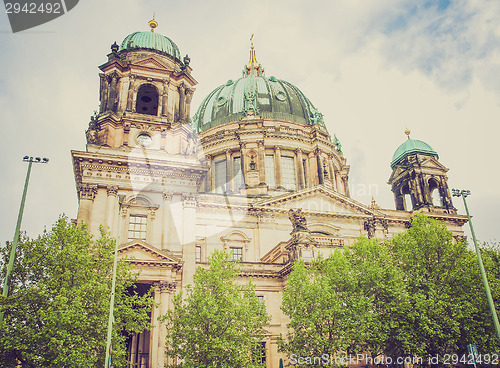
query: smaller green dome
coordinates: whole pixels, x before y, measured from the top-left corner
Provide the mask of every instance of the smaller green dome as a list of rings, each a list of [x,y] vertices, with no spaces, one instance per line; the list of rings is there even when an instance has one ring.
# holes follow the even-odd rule
[[[180,60],[180,51],[176,44],[169,38],[153,31],[145,31],[143,32],[135,32],[125,37],[120,46],[118,51],[140,49],[154,50],[174,58]]]
[[[424,154],[432,156],[436,156],[438,159],[438,154],[434,151],[430,145],[424,142],[419,140],[408,139],[397,148],[393,156],[391,163],[391,168],[392,168],[403,159],[409,155],[417,153]]]

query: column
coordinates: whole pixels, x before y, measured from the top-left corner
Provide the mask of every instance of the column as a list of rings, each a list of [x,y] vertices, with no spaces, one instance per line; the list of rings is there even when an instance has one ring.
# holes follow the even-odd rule
[[[163,88],[162,105],[161,103],[162,108],[161,109],[163,117],[168,115],[168,102],[169,88],[170,80],[168,79],[164,79],[163,82]]]
[[[306,185],[305,182],[304,167],[303,162],[302,151],[299,147],[295,152],[296,156],[296,160],[298,163],[298,175],[299,181],[298,185],[299,189],[303,189]]]
[[[162,316],[166,314],[168,310],[173,309],[172,300],[176,287],[176,283],[167,281],[162,281],[159,286],[160,290],[160,298],[159,315]],[[157,363],[157,368],[163,368],[165,364],[168,364],[167,359],[165,355],[166,346],[165,331],[165,325],[161,323],[158,323],[159,336],[158,340]]]
[[[282,180],[281,159],[281,146],[275,146],[274,149],[274,154],[275,170],[275,174],[276,188],[279,189],[284,189],[282,185]]]
[[[132,74],[129,77],[129,88],[127,98],[127,105],[126,110],[129,111],[133,111],[133,102],[135,90],[135,86],[136,76]]]
[[[340,193],[343,187],[342,186],[342,184],[341,173],[342,172],[338,171],[336,173],[336,181],[337,189]],[[344,191],[345,193],[345,190]]]
[[[138,335],[136,332],[132,337],[131,347],[130,360],[129,368],[134,368],[137,366],[133,363],[137,363],[137,347]]]
[[[225,151],[226,157],[226,191],[234,191],[234,175],[232,161],[231,151],[232,150],[228,149]]]
[[[329,160],[328,165],[329,163],[330,177],[331,182],[334,190],[337,191],[336,178],[336,174],[333,162],[333,154],[329,154]]]
[[[123,133],[124,131],[122,145],[124,146],[128,146],[129,144],[129,135],[131,127],[131,124],[127,122],[123,124]]]
[[[87,184],[83,183],[78,186],[79,201],[78,220],[79,225],[83,222],[89,225],[90,221],[93,202],[97,193],[98,186],[94,184]]]
[[[196,213],[197,201],[195,195],[191,193],[192,194],[186,194],[182,196],[183,206],[183,216],[182,239],[182,258],[184,262],[184,266],[182,268],[183,275],[182,276],[183,281],[187,284],[193,284],[193,278],[196,267],[195,256],[196,225]]]
[[[183,82],[179,85],[178,89],[179,93],[179,121],[182,123],[186,122],[185,121],[185,112],[186,104],[185,106],[186,100],[185,95],[186,87],[184,83]]]
[[[213,177],[214,164],[211,155],[205,155],[205,158],[208,168],[205,181],[205,192],[209,192],[214,188]]]
[[[248,180],[246,176],[247,176],[247,170],[245,169],[246,157],[247,153],[246,142],[241,142],[240,140],[240,152],[241,160],[240,158],[241,167],[240,169],[242,174],[244,187],[247,187]]]
[[[151,244],[157,246],[159,241],[158,236],[155,237],[154,229],[154,225],[156,216],[156,209],[154,208],[148,208],[149,212],[149,214],[147,217],[147,222],[146,241]]]
[[[258,142],[257,140],[258,148],[258,158],[259,178],[259,184],[261,185],[265,184],[266,180],[265,163],[265,151],[264,140],[259,140]]]
[[[114,107],[116,96],[116,92],[118,77],[119,77],[117,73],[113,72],[112,74],[108,76],[109,80],[111,80],[109,92],[109,95],[107,103],[107,110],[111,110],[114,111]]]
[[[314,152],[310,152],[308,155],[308,166],[310,181],[310,185],[311,187],[317,185],[319,181],[318,180],[317,172],[316,167],[316,158]]]
[[[162,220],[163,224],[161,234],[161,248],[162,250],[166,249],[170,249],[169,246],[172,240],[171,237],[177,234],[171,234],[172,232],[171,226],[170,226],[173,222],[172,216],[170,208],[170,204],[173,198],[173,193],[165,191],[164,190],[163,194],[162,216]]]
[[[116,237],[116,227],[115,229],[116,224],[117,200],[117,196],[118,186],[108,185],[107,188],[106,216],[106,225],[110,228],[111,236]]]
[[[138,352],[137,350],[138,358],[138,363],[139,363],[138,367],[140,368],[144,367],[143,363],[144,359],[143,352],[144,354],[144,347],[145,333],[143,332],[141,333],[139,333],[138,340],[139,340],[138,345]]]
[[[157,318],[161,315],[160,311],[161,293],[161,282],[156,282],[153,284],[154,290],[154,303],[156,304],[153,308],[151,316],[151,323],[153,324],[153,328],[151,330],[152,335],[151,338],[151,345],[149,351],[152,368],[156,368],[159,367],[158,354],[159,346],[160,324]],[[142,360],[141,365],[142,367]]]
[[[185,109],[186,123],[189,123],[190,121],[190,106],[194,92],[194,89],[187,88],[185,94],[186,92],[186,105]]]
[[[101,113],[105,111],[106,111],[107,106],[107,102],[108,92],[109,86],[107,76],[103,74],[100,74],[100,103],[101,101],[100,107],[100,111]]]
[[[324,184],[324,179],[322,163],[321,156],[321,151],[318,149],[315,150],[315,151],[317,163],[318,181],[319,184]]]

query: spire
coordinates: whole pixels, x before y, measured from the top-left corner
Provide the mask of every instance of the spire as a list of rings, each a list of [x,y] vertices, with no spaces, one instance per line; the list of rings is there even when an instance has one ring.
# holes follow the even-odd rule
[[[406,129],[404,133],[407,135],[408,139],[410,139],[410,135],[411,131],[408,129]]]
[[[251,44],[250,54],[250,58],[248,63],[245,67],[244,72],[244,76],[248,76],[252,75],[255,76],[259,76],[263,75],[264,71],[261,65],[257,62],[256,57],[253,40],[254,36],[254,34],[252,34],[250,38]]]

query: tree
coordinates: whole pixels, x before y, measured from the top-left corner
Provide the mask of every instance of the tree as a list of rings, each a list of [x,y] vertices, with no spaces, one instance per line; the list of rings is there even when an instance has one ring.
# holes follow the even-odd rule
[[[0,367],[16,367],[19,360],[22,367],[89,367],[104,366],[105,348],[115,241],[101,231],[101,236],[95,239],[89,234],[85,226],[76,226],[62,216],[50,231],[46,231],[36,239],[25,239],[18,245],[17,256],[10,282],[10,297],[0,297],[0,307],[5,313],[5,320],[0,325]],[[148,313],[152,305],[152,299],[149,294],[140,296],[133,292],[134,281],[136,276],[125,261],[120,260],[118,266],[115,302],[115,329],[113,335],[113,366],[126,367],[125,345],[126,333],[139,332],[151,328]],[[8,246],[1,251],[6,260],[10,250]],[[4,265],[2,275],[6,274]]]
[[[357,345],[362,347],[365,352],[370,352],[372,357],[383,355],[388,356],[395,356],[401,342],[409,338],[402,327],[407,311],[409,295],[405,287],[403,274],[391,255],[387,246],[378,239],[369,239],[360,236],[351,249],[347,249],[343,252],[350,262],[354,274],[357,280],[357,292],[370,300],[368,307],[369,317],[362,327],[366,330],[364,340],[355,341]]]
[[[231,262],[228,253],[215,251],[209,259],[209,269],[199,267],[196,271],[194,277],[194,286],[188,284],[185,297],[182,292],[177,294],[173,300],[174,309],[169,311],[164,318],[167,327],[166,336],[167,356],[181,360],[177,366],[192,368],[210,367],[239,368],[255,367],[262,366],[255,355],[260,354],[260,345],[264,332],[264,325],[268,322],[269,318],[266,313],[264,304],[259,301],[255,293],[255,286],[251,281],[247,284],[243,285],[236,282],[239,272],[239,263]]]
[[[488,318],[487,303],[474,253],[467,249],[466,243],[454,241],[451,232],[442,224],[421,214],[412,218],[411,226],[406,232],[396,235],[390,243],[391,252],[404,274],[406,288],[409,298],[407,312],[401,326],[407,339],[400,341],[400,352],[404,354],[423,357],[457,353],[466,355],[466,344],[476,343],[483,354],[495,352],[493,340],[495,336],[490,317]]]
[[[289,330],[285,340],[282,336],[278,341],[279,349],[289,355],[296,354],[305,357],[317,357],[361,352],[369,350],[376,355],[385,352],[398,327],[397,315],[394,311],[405,295],[401,276],[386,248],[377,241],[361,237],[354,245],[352,249],[337,250],[326,259],[320,258],[308,266],[301,259],[294,264],[283,294],[282,311],[290,317]]]

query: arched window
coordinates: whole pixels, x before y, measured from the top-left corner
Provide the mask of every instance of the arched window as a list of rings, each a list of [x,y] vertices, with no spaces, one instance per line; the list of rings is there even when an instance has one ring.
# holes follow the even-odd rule
[[[429,188],[431,195],[432,205],[436,206],[442,206],[442,199],[440,194],[439,185],[434,179],[430,179],[429,182]]]
[[[412,210],[413,208],[413,204],[411,196],[410,191],[408,184],[406,184],[402,187],[401,192],[401,193],[403,196],[405,206],[405,210],[408,211]]]
[[[139,89],[137,94],[136,107],[136,112],[138,113],[152,115],[156,116],[158,112],[158,93],[157,88],[150,84],[143,84]]]

